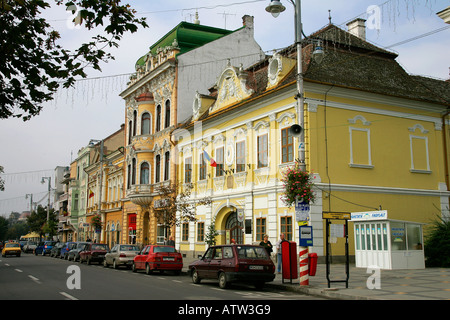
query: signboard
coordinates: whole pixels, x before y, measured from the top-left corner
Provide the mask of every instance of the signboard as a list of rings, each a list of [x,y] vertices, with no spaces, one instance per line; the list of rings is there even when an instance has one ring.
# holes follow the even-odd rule
[[[303,247],[309,246],[313,246],[313,231],[312,226],[300,226],[299,231],[299,245]]]
[[[300,226],[303,225],[307,224],[309,217],[310,205],[307,203],[301,202],[297,200],[295,203],[295,208],[296,220]]]
[[[347,220],[351,219],[351,214],[348,212],[323,212],[322,215],[323,219],[330,219],[343,220]]]
[[[388,217],[387,210],[378,210],[380,211],[375,211],[359,212],[351,213],[351,221],[359,221],[378,220],[387,220]]]

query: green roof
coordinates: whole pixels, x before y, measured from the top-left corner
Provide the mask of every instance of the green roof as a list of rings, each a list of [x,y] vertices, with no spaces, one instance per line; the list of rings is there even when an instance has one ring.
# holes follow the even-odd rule
[[[196,48],[234,32],[229,30],[211,27],[186,22],[182,22],[174,28],[159,40],[151,46],[149,52],[155,55],[158,48],[163,48],[172,45],[175,39],[177,40],[180,51],[179,55]],[[145,55],[136,62],[137,65],[144,65]]]

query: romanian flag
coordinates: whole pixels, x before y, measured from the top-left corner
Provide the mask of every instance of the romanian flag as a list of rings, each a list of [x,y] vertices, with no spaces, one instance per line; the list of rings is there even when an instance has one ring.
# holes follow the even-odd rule
[[[91,198],[95,195],[94,194],[92,190],[89,190],[89,198]]]
[[[209,162],[210,162],[210,166],[215,167],[217,166],[217,164],[214,159],[210,157],[208,153],[204,150],[203,153],[204,158]]]

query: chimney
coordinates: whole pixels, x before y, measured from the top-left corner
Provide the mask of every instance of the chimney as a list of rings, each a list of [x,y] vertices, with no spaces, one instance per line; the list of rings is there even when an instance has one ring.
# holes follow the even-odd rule
[[[253,28],[254,26],[254,18],[253,16],[245,15],[242,18],[243,22],[243,26],[250,28]]]
[[[347,22],[348,32],[354,35],[363,40],[366,40],[366,29],[365,24],[366,20],[364,19],[358,18],[354,20],[348,23]]]

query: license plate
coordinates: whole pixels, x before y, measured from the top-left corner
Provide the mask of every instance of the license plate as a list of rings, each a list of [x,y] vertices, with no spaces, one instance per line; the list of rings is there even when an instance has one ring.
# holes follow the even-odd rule
[[[264,267],[262,266],[249,266],[249,269],[252,270],[263,270]]]
[[[164,256],[163,261],[174,261],[174,258],[172,257],[165,257]]]

